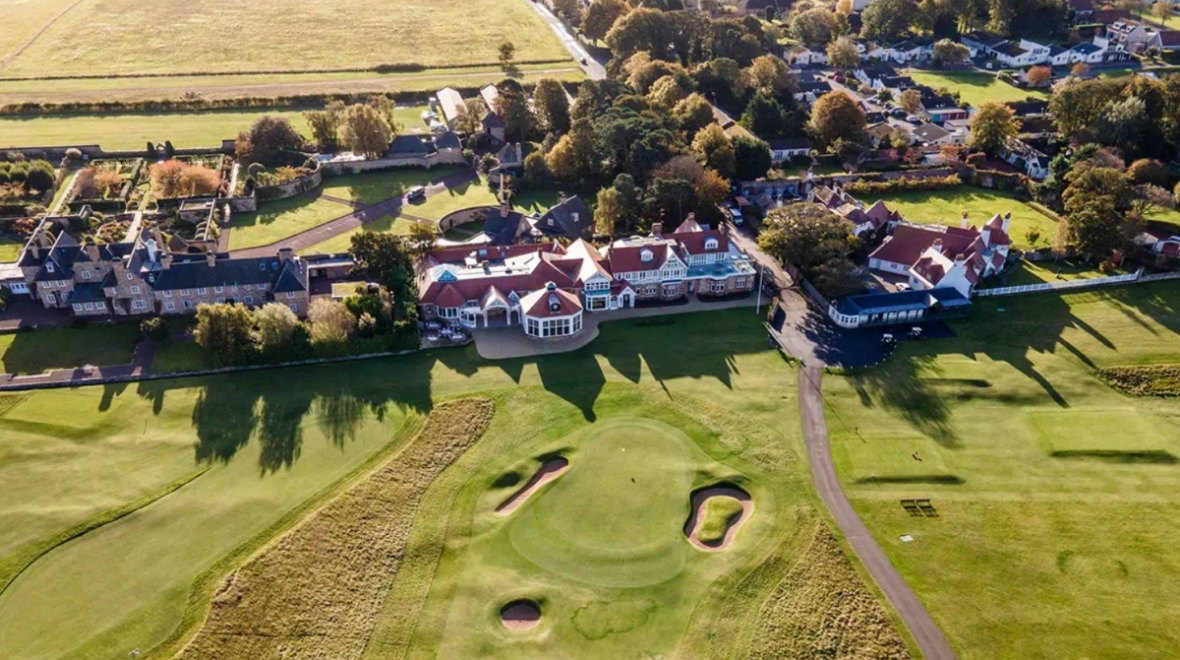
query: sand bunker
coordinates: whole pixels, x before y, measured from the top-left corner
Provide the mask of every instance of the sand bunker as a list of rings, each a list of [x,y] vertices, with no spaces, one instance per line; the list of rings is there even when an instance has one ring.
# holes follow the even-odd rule
[[[730,546],[739,529],[749,518],[753,511],[754,504],[749,494],[737,487],[713,487],[697,491],[692,496],[690,516],[685,526],[685,535],[691,544],[702,551],[713,552],[724,550]],[[715,497],[730,497],[741,503],[741,513],[729,521],[725,534],[721,539],[713,541],[702,541],[698,535],[700,525],[703,523],[709,501]]]
[[[533,601],[523,600],[517,600],[506,604],[500,609],[501,623],[507,628],[515,631],[534,629],[540,623],[541,613],[539,605]]]
[[[520,489],[496,508],[496,512],[501,515],[509,515],[522,505],[538,490],[551,481],[562,475],[569,467],[569,460],[560,457],[546,461],[527,483]]]

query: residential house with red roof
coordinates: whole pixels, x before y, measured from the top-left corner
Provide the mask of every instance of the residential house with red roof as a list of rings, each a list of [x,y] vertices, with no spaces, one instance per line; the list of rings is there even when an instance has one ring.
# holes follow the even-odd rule
[[[930,290],[940,288],[953,288],[966,298],[970,298],[979,281],[1001,270],[1006,262],[1011,244],[1008,234],[1012,214],[1005,216],[996,215],[981,228],[969,226],[969,217],[965,213],[960,227],[933,226],[901,223],[887,240],[869,256],[869,267],[886,273],[907,275],[910,288],[917,290]]]

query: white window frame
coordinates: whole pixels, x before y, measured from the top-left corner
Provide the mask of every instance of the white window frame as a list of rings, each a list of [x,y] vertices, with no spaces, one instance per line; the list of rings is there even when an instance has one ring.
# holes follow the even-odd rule
[[[142,290],[140,286],[136,285],[132,285],[130,288],[130,292],[134,295],[138,295],[142,293]]]
[[[91,272],[88,270],[84,270],[80,272],[83,279],[87,280],[91,279]]]
[[[56,304],[56,298],[55,294],[51,293],[47,293],[45,296],[45,300],[51,304]]]
[[[165,303],[165,310],[168,311],[175,311],[175,303],[171,301],[169,301]]]
[[[225,287],[221,286],[215,286],[214,288],[214,292],[217,293],[223,293]]]

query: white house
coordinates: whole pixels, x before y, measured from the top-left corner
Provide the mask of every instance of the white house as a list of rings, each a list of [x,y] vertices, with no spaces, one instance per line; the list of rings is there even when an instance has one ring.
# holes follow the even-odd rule
[[[779,163],[797,158],[809,157],[811,152],[812,146],[810,140],[803,138],[795,139],[771,139],[767,141],[770,148],[773,163]]]
[[[802,45],[797,45],[785,51],[784,58],[790,63],[796,66],[804,67],[808,66],[827,65],[827,56],[825,51],[821,50],[813,50]]]
[[[995,215],[981,230],[969,225],[969,217],[964,213],[959,227],[932,225],[900,224],[886,241],[869,256],[870,269],[907,276],[912,290],[929,290],[937,288],[953,288],[963,296],[969,298],[980,280],[994,274],[1003,268],[1010,250],[1011,240],[1009,236],[1011,214],[1005,216]]]
[[[1022,38],[1019,42],[1007,42],[992,49],[994,53],[994,57],[1007,67],[1012,68],[1019,68],[1048,62],[1050,55],[1050,47]]]
[[[1050,158],[1035,148],[1020,140],[1015,139],[1009,141],[1005,147],[1000,150],[999,155],[1008,163],[1025,171],[1026,175],[1035,180],[1039,181],[1048,178]]]

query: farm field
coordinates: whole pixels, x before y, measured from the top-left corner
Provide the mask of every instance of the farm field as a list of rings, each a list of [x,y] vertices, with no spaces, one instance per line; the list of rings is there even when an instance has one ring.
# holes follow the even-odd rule
[[[72,4],[75,0],[9,0],[0,4],[0,23],[6,27],[0,34],[0,62],[5,62],[32,38],[36,35],[37,31],[47,24],[58,14]],[[4,69],[0,64],[0,72]]]
[[[1009,234],[1016,249],[1031,248],[1025,234],[1031,229],[1041,233],[1036,246],[1046,246],[1056,233],[1056,222],[1050,218],[1005,192],[964,185],[949,189],[926,191],[911,191],[891,194],[880,197],[888,206],[902,213],[907,221],[923,224],[939,224],[956,227],[960,226],[962,214],[967,211],[970,223],[978,227],[990,220],[996,214],[1005,215],[1011,211],[1013,218]]]
[[[184,2],[176,0],[146,4],[129,0],[84,0],[55,23],[3,72],[6,77],[37,76],[158,74],[222,72],[229,73],[371,68],[382,64],[419,65],[424,68],[497,64],[497,45],[511,39],[517,47],[516,59],[522,62],[566,61],[570,58],[554,34],[525,0],[481,0],[460,3],[455,0],[379,0],[360,6],[297,0],[263,0],[247,3]],[[452,16],[455,20],[420,20],[427,16]]]
[[[105,658],[136,648],[170,658],[188,639],[228,650],[224,657],[271,657],[279,647],[310,652],[323,637],[303,634],[302,621],[339,638],[333,658],[416,656],[427,650],[446,657],[633,657],[644,651],[722,659],[738,651],[758,657],[824,658],[833,639],[857,658],[910,658],[887,613],[866,587],[814,510],[801,446],[793,369],[766,346],[761,320],[747,309],[676,317],[656,327],[630,322],[609,323],[586,350],[534,360],[485,363],[469,348],[344,365],[28,394],[0,411],[0,433],[40,452],[0,453],[0,473],[50,473],[70,460],[119,467],[136,456],[135,483],[88,473],[66,484],[69,489],[21,542],[39,543],[147,492],[138,509],[34,560],[0,596],[0,657]],[[414,454],[452,464],[397,501],[415,521],[406,535],[376,539],[406,551],[382,554],[382,572],[356,572],[358,552],[379,528],[350,526],[385,464],[397,474],[416,474]],[[728,550],[704,554],[689,547],[682,533],[692,486],[717,480],[737,482],[758,504]],[[463,395],[491,400],[496,412],[481,439],[463,452],[429,452],[431,420]],[[573,468],[507,517],[491,511],[535,468],[538,457],[555,451],[568,455]],[[0,481],[0,529],[11,529],[46,499],[36,480]],[[542,620],[535,630],[516,634],[502,626],[496,613],[505,600],[528,596],[541,602]],[[694,336],[694,359],[686,363],[669,334]],[[248,560],[227,595],[208,606],[222,579]],[[334,589],[306,589],[339,583],[355,585],[365,599]],[[299,520],[330,502],[333,515],[309,517],[305,534]],[[567,527],[580,513],[601,522],[578,529]],[[66,404],[80,412],[67,422],[51,417]],[[578,533],[575,548],[553,543],[560,533]],[[327,555],[316,539],[341,539]],[[71,438],[86,437],[85,459]],[[440,416],[433,428],[459,430]],[[358,651],[351,630],[368,640]]]
[[[1043,90],[1031,90],[1021,89],[998,80],[993,73],[981,72],[942,72],[910,69],[905,72],[919,84],[927,85],[936,89],[945,87],[951,91],[959,93],[963,102],[975,107],[987,101],[1009,102],[1022,101],[1028,98],[1048,99],[1048,92]]]
[[[856,509],[964,659],[1171,657],[1180,639],[1171,622],[1180,616],[1180,566],[1171,550],[1180,540],[1180,409],[1174,400],[1126,397],[1095,377],[1097,367],[1180,363],[1180,284],[1164,283],[1114,290],[987,300],[977,303],[971,320],[954,323],[957,338],[905,345],[881,368],[824,380],[836,467]],[[909,517],[898,502],[910,498],[929,498],[939,517]]]

